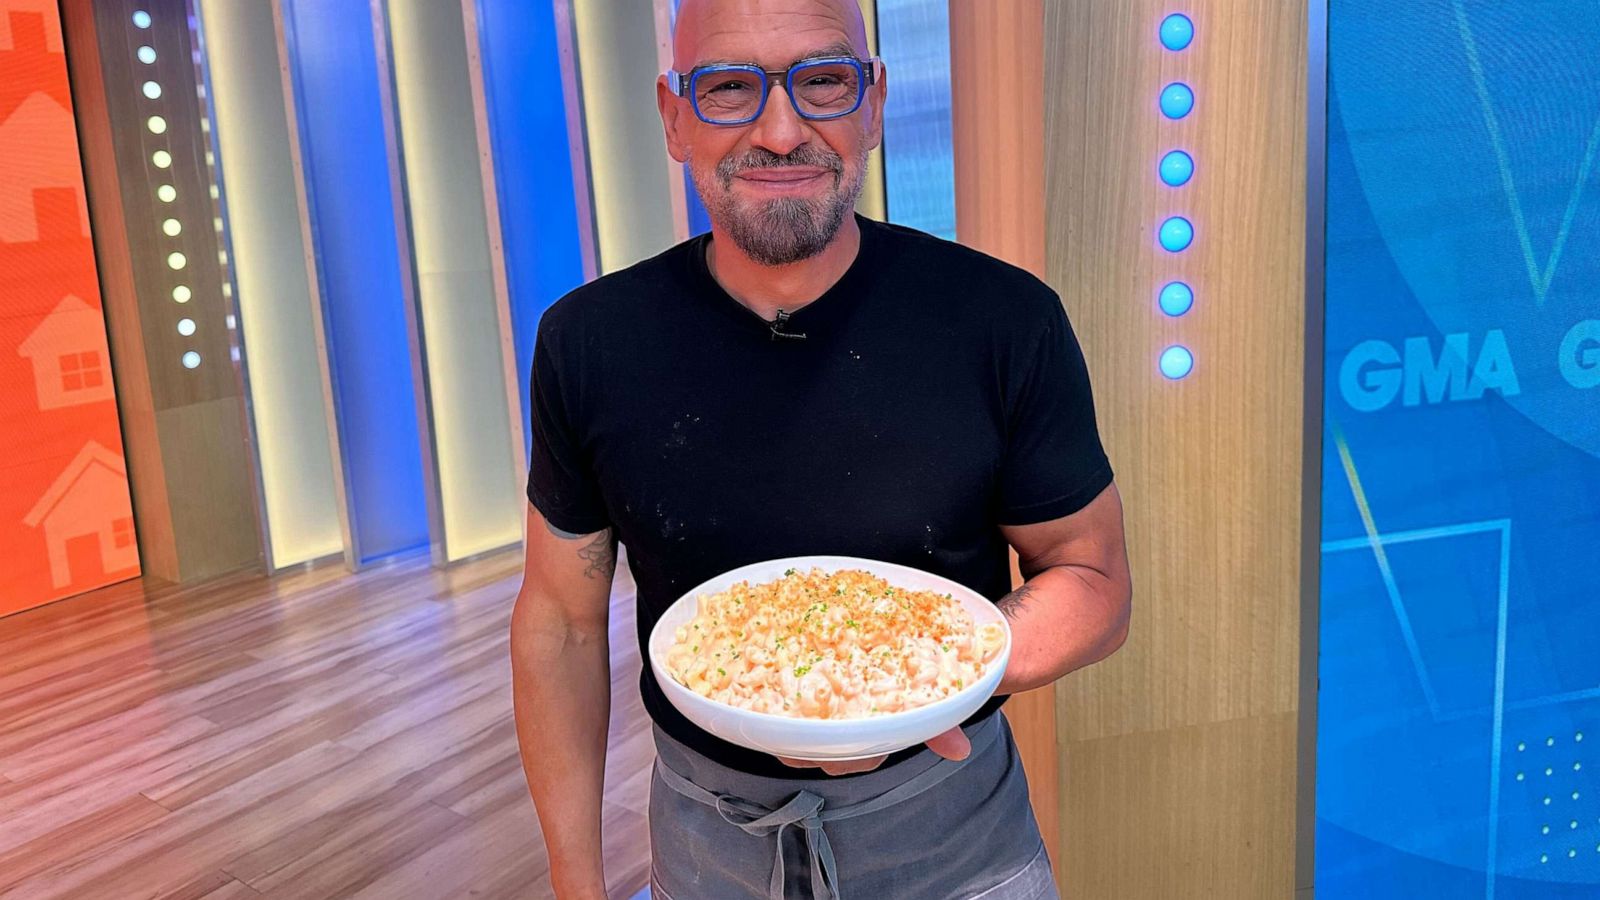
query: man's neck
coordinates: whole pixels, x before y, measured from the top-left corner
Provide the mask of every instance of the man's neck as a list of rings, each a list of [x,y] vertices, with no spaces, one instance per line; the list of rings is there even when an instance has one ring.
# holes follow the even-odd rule
[[[852,215],[847,217],[832,241],[816,256],[789,265],[769,266],[754,261],[714,226],[707,252],[707,264],[713,277],[730,296],[768,321],[775,320],[777,309],[792,312],[816,299],[840,279],[856,258],[860,244],[860,227]]]

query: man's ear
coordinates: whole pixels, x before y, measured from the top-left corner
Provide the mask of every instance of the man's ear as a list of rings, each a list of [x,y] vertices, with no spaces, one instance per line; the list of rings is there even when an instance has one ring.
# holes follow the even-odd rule
[[[869,132],[867,136],[869,151],[878,148],[882,143],[884,106],[887,94],[887,67],[879,60],[876,80],[868,94],[870,103]]]
[[[658,109],[662,120],[667,149],[672,159],[680,163],[686,162],[688,154],[685,130],[688,123],[683,118],[684,105],[668,86],[666,75],[657,78],[657,93]]]

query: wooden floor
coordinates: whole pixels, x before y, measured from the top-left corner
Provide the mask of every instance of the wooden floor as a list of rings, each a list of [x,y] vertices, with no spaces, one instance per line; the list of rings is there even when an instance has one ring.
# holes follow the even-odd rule
[[[192,588],[144,589],[135,581],[0,620],[0,898],[182,898],[535,898],[550,897],[547,860],[516,752],[509,689],[507,622],[520,577],[521,556],[513,551],[440,573],[417,557],[354,575],[332,567],[280,577],[238,576]],[[604,814],[609,895],[628,898],[646,884],[648,844],[645,816],[652,740],[638,697],[631,586],[621,574],[613,599],[613,713]]]

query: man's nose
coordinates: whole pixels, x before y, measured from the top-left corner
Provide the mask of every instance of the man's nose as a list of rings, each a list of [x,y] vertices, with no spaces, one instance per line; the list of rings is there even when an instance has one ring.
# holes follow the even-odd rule
[[[763,112],[753,124],[750,139],[752,143],[780,156],[785,156],[807,139],[808,125],[796,112],[782,83],[773,85]]]

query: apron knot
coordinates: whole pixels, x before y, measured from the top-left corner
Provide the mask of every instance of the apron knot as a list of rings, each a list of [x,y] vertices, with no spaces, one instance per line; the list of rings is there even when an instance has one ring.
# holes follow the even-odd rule
[[[1001,732],[1001,716],[991,715],[970,732],[971,752],[964,760],[942,759],[900,784],[872,798],[840,807],[824,809],[825,799],[812,791],[801,789],[775,810],[726,793],[712,792],[688,779],[658,757],[655,766],[664,786],[703,805],[714,808],[723,820],[754,836],[776,835],[776,856],[769,884],[769,900],[785,900],[783,846],[785,830],[796,825],[804,830],[811,871],[811,900],[842,900],[837,877],[835,857],[825,826],[830,822],[866,815],[911,799],[943,782],[994,744]]]
[[[783,850],[785,829],[797,825],[804,829],[810,863],[813,900],[840,900],[833,851],[825,829],[822,813],[825,799],[807,790],[800,790],[779,808],[773,810],[727,794],[716,794],[714,807],[724,820],[751,835],[762,836],[775,833],[777,837],[774,867],[769,882],[769,900],[784,900],[784,865]]]

